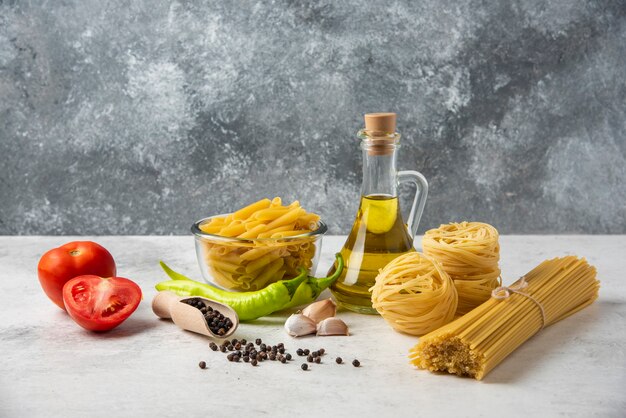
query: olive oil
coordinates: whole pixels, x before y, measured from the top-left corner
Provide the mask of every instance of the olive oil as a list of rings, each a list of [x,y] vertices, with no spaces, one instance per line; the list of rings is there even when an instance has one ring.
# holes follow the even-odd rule
[[[414,251],[412,243],[422,214],[427,196],[428,186],[426,179],[417,171],[396,171],[396,152],[400,145],[400,135],[396,130],[396,113],[373,113],[365,115],[365,129],[361,129],[357,134],[363,154],[363,174],[360,205],[350,234],[341,251],[345,264],[343,272],[330,289],[339,305],[360,313],[377,313],[372,307],[370,288],[374,285],[379,271],[395,258],[407,252]],[[406,182],[414,184],[416,191],[408,219],[408,227],[402,219],[398,200],[397,185]],[[334,265],[330,270],[331,275],[335,270]]]
[[[400,255],[413,250],[412,240],[406,225],[403,223],[397,197],[388,195],[369,195],[362,197],[355,221],[349,236],[341,251],[345,264],[344,271],[331,288],[339,304],[349,309],[362,313],[376,313],[371,304],[371,294],[369,290],[374,284],[379,269]],[[334,265],[330,271],[334,272]]]

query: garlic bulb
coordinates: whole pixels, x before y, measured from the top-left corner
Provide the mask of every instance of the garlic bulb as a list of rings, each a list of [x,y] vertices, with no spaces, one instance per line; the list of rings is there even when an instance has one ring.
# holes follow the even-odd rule
[[[320,336],[343,335],[349,335],[349,331],[347,325],[339,318],[332,317],[322,320],[317,326],[317,335]]]
[[[330,317],[334,317],[336,313],[336,304],[331,298],[315,302],[309,305],[303,310],[302,314],[310,318],[316,323],[318,323],[325,319]]]
[[[292,314],[286,321],[284,327],[287,333],[292,336],[297,337],[316,333],[316,324],[313,320],[302,314],[298,313],[296,314]]]

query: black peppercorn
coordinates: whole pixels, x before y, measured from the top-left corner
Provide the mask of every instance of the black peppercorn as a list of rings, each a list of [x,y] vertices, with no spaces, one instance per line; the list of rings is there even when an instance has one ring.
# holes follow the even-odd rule
[[[212,351],[216,351],[218,350],[218,346],[213,342],[212,341],[209,345],[209,347],[210,347]]]
[[[199,366],[201,369],[205,369],[206,367],[206,363],[205,361],[201,361],[199,362]]]
[[[304,355],[308,355],[310,354],[310,350],[308,349],[304,349],[303,351]]]
[[[320,357],[316,357],[315,359],[315,363],[319,364],[321,363],[321,359]]]
[[[292,359],[292,355],[289,353],[288,352],[285,356],[286,360],[290,360]]]
[[[234,355],[235,354],[231,353],[227,355],[228,362],[229,361],[233,361]]]
[[[296,351],[296,353],[298,356],[302,356],[304,355],[304,351],[300,348],[299,347]]]
[[[247,363],[248,361],[249,363],[250,357],[248,356],[244,356],[243,359],[243,361]]]
[[[254,360],[250,360],[252,361],[250,362],[252,366],[257,366],[258,363],[256,359],[252,359]]]
[[[239,362],[240,358],[238,355],[234,355],[233,358],[233,360],[231,361],[235,362]]]
[[[281,357],[280,360],[281,363],[285,364],[287,361],[288,360],[284,357]]]
[[[322,355],[325,353],[325,350],[326,349],[322,348],[318,350],[319,354]]]
[[[336,363],[339,364],[343,363],[342,362],[342,358],[341,357],[337,357],[336,359]]]
[[[312,355],[308,355],[307,360],[309,362],[313,362],[314,360],[313,356]]]
[[[360,365],[360,364],[359,360],[355,359],[352,363],[354,367],[359,367]]]
[[[260,338],[257,338],[255,341],[256,345],[261,345],[262,341]]]
[[[301,369],[305,371],[308,369],[308,365],[305,363],[304,363],[301,365]]]

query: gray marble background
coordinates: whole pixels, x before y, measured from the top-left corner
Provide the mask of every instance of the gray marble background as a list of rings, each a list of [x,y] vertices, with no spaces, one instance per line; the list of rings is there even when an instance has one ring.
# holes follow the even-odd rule
[[[527,0],[506,2],[422,0],[373,3],[368,1],[223,1],[189,2],[98,0],[36,2],[0,0],[0,234],[184,234],[196,218],[228,211],[267,195],[300,200],[306,208],[320,213],[335,233],[347,233],[357,207],[361,158],[355,134],[366,111],[396,111],[399,115],[399,129],[404,135],[399,167],[419,170],[430,180],[431,190],[420,231],[453,220],[480,220],[492,223],[503,233],[626,233],[626,1]]]

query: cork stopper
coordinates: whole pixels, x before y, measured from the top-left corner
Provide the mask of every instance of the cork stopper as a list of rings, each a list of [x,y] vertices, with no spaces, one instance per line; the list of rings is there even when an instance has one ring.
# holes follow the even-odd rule
[[[364,115],[365,123],[365,129],[370,132],[375,133],[394,133],[396,129],[396,113],[369,113]]]
[[[399,137],[396,133],[396,113],[369,113],[364,115],[365,123],[365,130],[369,137],[365,146],[367,150],[368,155],[378,156],[383,155],[389,155],[394,152],[396,142]]]

